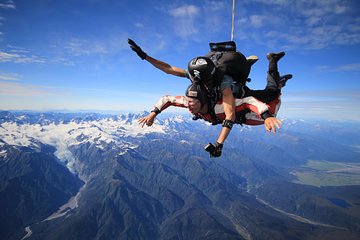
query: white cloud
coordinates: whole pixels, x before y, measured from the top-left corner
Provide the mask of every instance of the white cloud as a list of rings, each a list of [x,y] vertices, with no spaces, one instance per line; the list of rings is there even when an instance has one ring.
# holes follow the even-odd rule
[[[174,17],[192,17],[196,16],[199,12],[199,8],[193,5],[186,5],[172,9],[169,10],[169,14]]]
[[[241,19],[237,21],[238,25],[242,25],[239,31],[235,31],[243,40],[245,35],[250,40],[260,42],[268,47],[272,47],[276,46],[288,49],[321,49],[330,47],[336,45],[355,45],[360,43],[360,19],[358,16],[359,10],[352,6],[353,1],[327,0],[317,0],[297,1],[275,0],[271,1],[265,0],[254,0],[250,2],[244,2],[243,5],[257,3],[257,7],[255,11],[243,12]]]
[[[0,3],[0,8],[7,9],[16,9],[16,6],[14,2],[15,1],[9,0],[5,3]]]
[[[250,15],[250,23],[253,27],[258,28],[263,27],[267,20],[267,17],[265,16],[256,15],[252,15],[251,17]]]
[[[139,22],[135,23],[134,22],[134,26],[138,28],[144,28],[144,24]]]
[[[314,92],[309,91],[305,92],[287,92],[282,98],[282,104],[279,115],[291,118],[317,118],[321,119],[344,120],[352,120],[359,121],[360,112],[360,108],[353,106],[358,106],[360,103],[360,96],[357,91],[318,91]]]
[[[13,73],[4,72],[0,71],[0,80],[9,81],[15,81],[20,79],[21,77],[20,75]]]
[[[317,68],[323,71],[332,72],[359,72],[360,70],[360,63],[354,63],[352,64],[343,65],[337,66],[320,66]]]
[[[0,50],[0,63],[8,63],[29,64],[33,63],[40,64],[59,64],[69,66],[73,66],[75,65],[74,61],[69,59],[67,55],[64,57],[64,51],[60,47],[53,45],[49,47],[57,50],[61,49],[61,54],[55,54],[55,56],[47,57],[40,56],[35,53],[33,53],[29,50],[22,47],[15,46],[11,45],[7,45],[4,51]],[[1,75],[1,70],[0,73]],[[1,81],[1,76],[0,79]]]
[[[16,82],[0,82],[0,95],[6,96],[25,97],[30,97],[42,95],[49,95],[53,94],[53,93],[44,87],[26,84],[24,84]]]
[[[305,20],[306,25],[310,26],[314,26],[314,25],[319,23],[321,20],[321,18],[317,16],[313,16],[309,17],[309,18]]]
[[[29,54],[29,55],[22,54],[18,53],[12,53],[1,51],[0,52],[0,62],[5,63],[3,62],[22,63],[45,63],[46,61],[44,58],[34,55]]]
[[[345,13],[349,11],[349,8],[345,6],[336,5],[334,8],[335,15],[336,14],[340,14]]]
[[[34,110],[66,110],[72,110],[76,111],[83,110],[102,110],[106,111],[110,110],[117,111],[128,111],[132,112],[137,111],[141,111],[145,109],[151,110],[155,102],[162,93],[136,92],[127,91],[120,90],[92,88],[57,87],[52,87],[10,82],[0,82],[0,109],[25,110],[23,109]]]
[[[126,40],[128,36],[122,35],[115,36],[117,35],[111,36],[106,37],[108,38],[90,39],[76,38],[70,39],[67,43],[63,44],[66,51],[70,52],[72,55],[79,56],[103,55],[116,53],[124,49],[128,49],[128,45]]]
[[[194,35],[198,33],[198,26],[203,23],[201,23],[197,22],[197,16],[199,15],[200,9],[197,7],[193,5],[186,5],[179,7],[168,10],[168,14],[173,17],[174,21],[174,25],[175,33],[178,36],[182,38],[186,38]]]
[[[104,54],[108,52],[105,45],[103,43],[97,42],[91,42],[87,40],[81,39],[72,39],[65,45],[65,49],[68,50],[77,56],[85,55],[100,54]]]
[[[208,9],[212,11],[222,11],[223,9],[228,7],[229,6],[227,1],[225,2],[221,2],[216,0],[214,1],[207,1],[206,4],[206,9]]]
[[[353,64],[343,65],[337,68],[341,71],[360,71],[360,63],[357,63]]]

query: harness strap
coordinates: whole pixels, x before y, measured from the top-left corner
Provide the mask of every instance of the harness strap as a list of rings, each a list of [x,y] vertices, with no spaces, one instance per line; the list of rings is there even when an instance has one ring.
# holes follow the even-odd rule
[[[212,101],[210,98],[208,101],[208,105],[209,113],[211,117],[213,120],[212,125],[216,125],[222,123],[219,119],[215,113],[214,106],[215,108],[216,101]]]

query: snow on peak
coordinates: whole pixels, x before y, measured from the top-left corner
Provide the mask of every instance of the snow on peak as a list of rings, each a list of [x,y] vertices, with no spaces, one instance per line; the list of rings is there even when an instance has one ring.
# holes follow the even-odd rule
[[[170,117],[170,121],[177,122],[178,123],[182,123],[186,121],[184,117],[185,116],[180,115],[176,115],[178,116],[175,116],[171,118]]]
[[[139,118],[149,114],[145,112],[140,114],[126,114],[118,116],[107,117],[95,116],[77,117],[70,120],[63,121],[60,119],[55,119],[55,121],[46,121],[44,113],[36,117],[41,118],[42,122],[37,121],[33,123],[12,121],[6,121],[0,124],[0,138],[4,143],[17,146],[27,146],[35,149],[40,147],[39,143],[50,145],[56,148],[55,154],[61,161],[66,162],[69,168],[71,169],[75,159],[68,147],[85,143],[95,144],[99,149],[104,149],[110,145],[124,151],[138,147],[132,142],[130,143],[127,137],[138,138],[150,133],[156,133],[165,134],[169,130],[162,120],[155,120],[154,124],[150,127],[146,126],[142,127],[138,122]],[[182,117],[172,120],[178,122],[183,122]],[[20,119],[24,120],[27,116],[22,115]]]
[[[6,158],[7,154],[7,151],[5,150],[0,150],[0,158]]]

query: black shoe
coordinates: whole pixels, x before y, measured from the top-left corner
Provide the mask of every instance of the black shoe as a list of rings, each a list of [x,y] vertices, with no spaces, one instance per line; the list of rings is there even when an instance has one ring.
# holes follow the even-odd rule
[[[281,88],[285,86],[287,81],[293,77],[293,75],[291,74],[288,74],[281,76],[279,82],[279,87]]]
[[[276,53],[268,53],[267,55],[267,59],[270,61],[276,61],[276,62],[280,60],[285,54],[285,52],[280,52]]]
[[[247,61],[250,65],[251,66],[258,61],[259,58],[257,56],[253,55],[249,56],[246,58]]]

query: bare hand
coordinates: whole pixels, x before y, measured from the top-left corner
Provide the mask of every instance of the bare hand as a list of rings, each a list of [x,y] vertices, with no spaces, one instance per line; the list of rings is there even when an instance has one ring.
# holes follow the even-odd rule
[[[145,117],[140,118],[138,121],[142,128],[143,128],[145,124],[149,127],[150,126],[152,125],[156,116],[157,115],[153,112],[150,113],[150,114]]]
[[[267,132],[269,132],[273,131],[275,135],[276,133],[276,128],[280,129],[280,126],[282,123],[283,122],[275,117],[270,117],[268,118],[264,121],[265,128]]]

